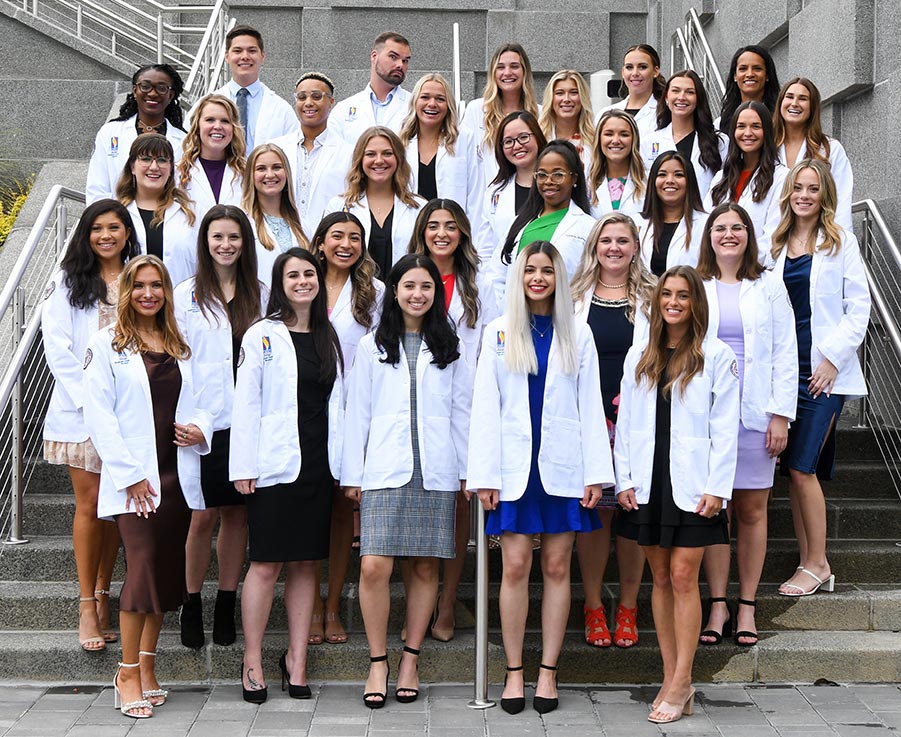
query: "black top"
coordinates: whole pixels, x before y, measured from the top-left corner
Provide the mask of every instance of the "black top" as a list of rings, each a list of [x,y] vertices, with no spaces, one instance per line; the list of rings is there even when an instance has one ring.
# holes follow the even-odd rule
[[[421,159],[419,160],[418,177],[418,194],[429,201],[438,197],[436,177],[436,166],[437,154],[428,164],[424,164]]]
[[[532,187],[523,186],[514,182],[515,188],[515,213],[518,215],[527,198]]]
[[[625,112],[629,114],[634,118],[637,115],[640,110],[640,108],[635,108],[631,109],[626,107]]]
[[[371,218],[368,249],[378,268],[378,277],[384,282],[393,264],[393,247],[392,240],[393,206],[384,221],[384,225],[379,225],[374,214],[370,212]]]
[[[663,223],[662,227],[653,249],[651,256],[651,270],[654,275],[659,277],[667,270],[667,256],[670,244],[677,228],[679,225],[679,221],[674,223]]]
[[[319,375],[320,369],[319,360],[316,354],[311,333],[289,332],[295,349],[298,369],[297,377],[298,425],[302,461],[301,478],[314,478],[329,474],[328,457],[328,403],[333,384],[322,382]]]
[[[165,262],[164,256],[163,239],[163,222],[152,226],[151,222],[154,216],[154,211],[138,208],[142,220],[146,231],[146,252],[159,258]]]
[[[617,410],[613,400],[619,396],[625,358],[632,344],[634,327],[627,317],[628,300],[603,300],[593,296],[589,310],[587,322],[593,334],[599,360],[601,390],[606,418],[612,423],[616,424]]]
[[[676,143],[676,150],[681,153],[690,161],[695,138],[697,132],[693,131]]]

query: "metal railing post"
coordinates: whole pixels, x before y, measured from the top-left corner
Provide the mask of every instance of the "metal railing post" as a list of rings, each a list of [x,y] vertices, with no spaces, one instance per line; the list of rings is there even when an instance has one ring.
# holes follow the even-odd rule
[[[496,704],[488,699],[488,542],[485,533],[485,511],[481,503],[475,503],[477,531],[476,537],[475,614],[475,653],[474,698],[466,705],[474,709],[488,709]]]
[[[157,31],[157,63],[161,65],[164,61],[164,41],[163,37],[164,31],[164,22],[162,13],[158,13],[156,21]]]
[[[83,28],[83,9],[81,5],[79,5],[76,10],[76,35],[78,38],[82,38]]]
[[[6,544],[22,544],[27,542],[22,536],[22,525],[24,482],[24,432],[23,423],[24,411],[22,377],[20,373],[11,396],[11,428],[12,432],[11,445],[12,456],[11,461],[11,515],[10,534]],[[13,351],[19,346],[25,327],[25,300],[24,289],[20,286],[16,289],[13,301]]]
[[[871,227],[870,210],[866,209],[863,216],[863,237],[861,241],[861,255],[864,262],[868,263],[871,250],[871,241],[873,237]],[[866,330],[860,351],[860,358],[863,369],[866,386],[871,386],[871,370],[869,356],[870,329]],[[862,429],[868,427],[867,422],[868,398],[866,394],[859,399],[857,427]]]

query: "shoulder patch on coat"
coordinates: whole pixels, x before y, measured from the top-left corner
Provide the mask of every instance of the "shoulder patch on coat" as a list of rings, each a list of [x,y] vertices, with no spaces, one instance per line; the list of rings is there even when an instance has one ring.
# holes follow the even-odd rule
[[[739,372],[738,367],[737,360],[733,360],[731,363],[730,370],[734,377],[739,378]]]
[[[245,359],[245,352],[243,347],[241,347],[239,351],[239,354],[237,363],[237,367],[240,368],[243,363]]]
[[[44,298],[46,301],[52,295],[56,288],[56,284],[55,280],[51,280],[48,284],[45,291]]]
[[[85,356],[83,366],[83,370],[87,369],[91,362],[93,357],[93,353],[91,349],[87,348]]]

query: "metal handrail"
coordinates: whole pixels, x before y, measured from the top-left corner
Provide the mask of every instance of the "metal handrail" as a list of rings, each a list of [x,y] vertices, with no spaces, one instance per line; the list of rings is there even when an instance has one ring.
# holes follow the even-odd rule
[[[235,18],[229,19],[228,8],[225,0],[216,0],[211,12],[209,20],[193,60],[182,97],[187,105],[191,105],[205,95],[225,83],[224,68],[225,36],[235,26]]]
[[[698,73],[702,80],[707,91],[712,113],[716,116],[719,112],[725,92],[725,85],[706,37],[700,17],[693,7],[685,16],[685,25],[675,30],[671,38],[670,59],[670,74],[681,68],[688,68]],[[683,65],[677,68],[676,61],[680,49]]]

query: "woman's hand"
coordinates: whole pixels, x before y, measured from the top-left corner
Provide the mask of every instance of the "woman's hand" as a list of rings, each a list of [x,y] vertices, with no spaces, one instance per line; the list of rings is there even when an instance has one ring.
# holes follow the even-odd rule
[[[817,398],[821,393],[825,392],[828,398],[831,394],[833,386],[839,370],[827,359],[823,359],[814,371],[809,380],[808,388],[813,397]]]
[[[617,493],[616,497],[619,505],[626,511],[633,511],[638,509],[638,504],[635,496],[634,487]]]
[[[350,500],[359,503],[361,500],[362,491],[360,486],[348,486],[344,488],[345,497]]]
[[[594,509],[602,497],[602,488],[600,484],[595,484],[586,486],[585,485],[583,497],[580,503],[584,508],[590,509]]]
[[[200,444],[205,442],[205,438],[203,432],[195,425],[191,423],[187,424],[176,423],[174,423],[175,433],[175,444],[180,447],[189,447]]]
[[[483,508],[487,511],[491,511],[497,508],[499,501],[499,489],[478,489],[478,496]]]
[[[789,422],[787,418],[779,415],[773,415],[768,425],[766,433],[766,448],[771,458],[774,458],[780,455],[787,445],[788,429]]]
[[[711,518],[715,516],[721,511],[723,503],[723,499],[709,494],[704,494],[694,512],[706,518]]]
[[[241,495],[249,495],[255,493],[256,485],[256,479],[245,479],[243,480],[237,480],[233,483],[236,489]]]
[[[157,494],[152,487],[147,479],[145,479],[126,487],[126,498],[125,511],[128,512],[133,501],[135,513],[140,517],[148,518],[150,513],[156,511],[153,499]]]

